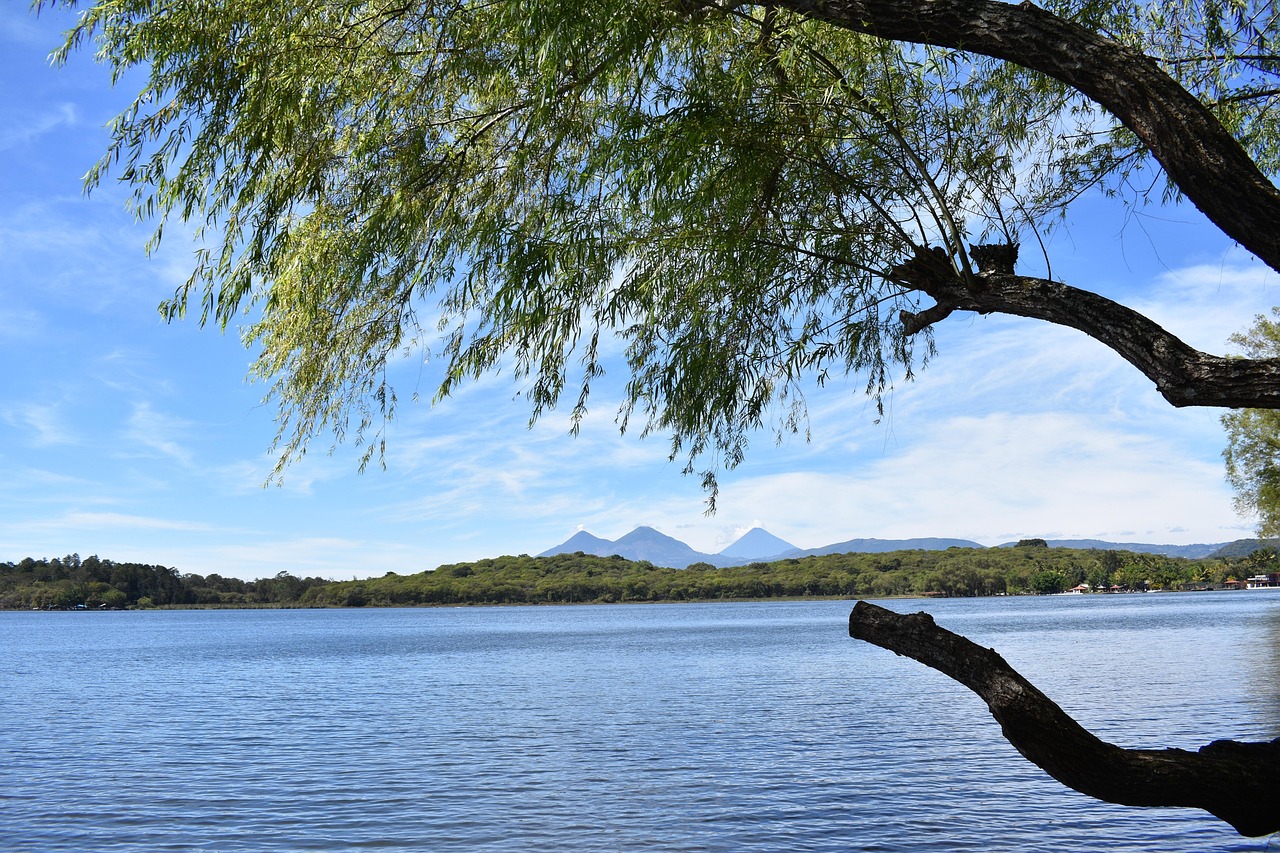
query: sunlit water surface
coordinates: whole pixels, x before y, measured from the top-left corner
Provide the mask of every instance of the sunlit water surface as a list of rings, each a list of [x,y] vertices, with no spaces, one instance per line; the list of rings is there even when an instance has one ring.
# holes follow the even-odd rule
[[[1255,851],[1280,849],[1280,840],[1243,839],[1205,813],[1187,809],[1137,810],[1102,804],[1061,787],[1016,754],[978,699],[930,669],[847,637],[848,602],[367,610],[68,613],[0,613],[0,850],[325,850],[1018,851]],[[898,611],[929,609],[941,624],[992,647],[1100,736],[1125,746],[1198,746],[1214,738],[1269,739],[1280,735],[1280,593],[1216,593],[891,602]]]

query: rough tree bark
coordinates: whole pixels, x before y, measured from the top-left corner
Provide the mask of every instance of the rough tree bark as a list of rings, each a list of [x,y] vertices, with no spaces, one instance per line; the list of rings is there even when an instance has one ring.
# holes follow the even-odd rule
[[[1280,739],[1256,744],[1217,740],[1193,752],[1176,749],[1151,750],[1119,748],[1092,735],[1016,671],[994,651],[937,626],[929,613],[902,615],[860,600],[850,614],[850,635],[924,663],[964,685],[985,701],[1007,739],[1021,754],[1063,784],[1092,797],[1128,806],[1182,806],[1206,810],[1248,837],[1280,832],[1280,810],[1276,796],[1280,788]]]
[[[1201,353],[1142,314],[1094,293],[1045,279],[1009,274],[983,274],[966,279],[959,277],[943,251],[920,251],[915,258],[891,271],[895,281],[931,296],[937,304],[917,313],[901,312],[905,331],[910,335],[960,309],[984,314],[998,312],[1042,320],[1080,330],[1117,352],[1154,382],[1162,395],[1174,406],[1280,408],[1280,360],[1229,358]]]

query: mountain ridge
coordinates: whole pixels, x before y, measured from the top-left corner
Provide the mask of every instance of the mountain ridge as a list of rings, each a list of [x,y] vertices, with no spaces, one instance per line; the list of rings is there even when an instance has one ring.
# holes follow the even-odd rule
[[[756,560],[766,556],[781,555],[798,549],[792,544],[770,533],[763,528],[757,526],[750,529],[727,547],[718,552],[719,556],[735,559],[745,559]]]
[[[1067,539],[1065,540],[1046,540],[1049,547],[1108,550],[1122,550],[1137,553],[1146,553],[1193,559],[1215,556],[1217,552],[1234,543],[1221,543],[1211,544],[1201,543],[1185,545],[1165,545],[1145,543],[1118,543],[1092,539]],[[1002,548],[1015,547],[1017,542],[1008,542],[994,547]]]
[[[564,542],[537,555],[542,557],[579,552],[600,556],[621,556],[629,560],[646,561],[660,567],[685,568],[698,563],[706,563],[719,568],[737,566],[750,563],[840,553],[882,553],[904,550],[945,550],[952,547],[983,549],[987,547],[971,540],[930,537],[903,539],[858,538],[810,549],[799,549],[759,526],[755,526],[717,554],[700,552],[683,542],[647,526],[640,526],[616,540],[607,540],[581,529]],[[1093,539],[1044,540],[1049,547],[1126,551],[1192,559],[1212,557],[1243,556],[1261,547],[1276,547],[1280,540],[1244,539],[1212,544],[1168,545],[1141,543],[1119,543]],[[1015,541],[992,547],[1003,548],[1017,546]],[[769,552],[780,544],[784,550]]]

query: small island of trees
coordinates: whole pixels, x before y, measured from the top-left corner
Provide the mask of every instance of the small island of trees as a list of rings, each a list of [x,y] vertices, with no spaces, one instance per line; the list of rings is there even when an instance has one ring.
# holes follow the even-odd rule
[[[185,573],[169,567],[78,556],[0,563],[0,608],[31,610],[116,609],[166,607],[324,607],[663,602],[835,597],[963,597],[1060,593],[1085,584],[1092,590],[1136,591],[1220,588],[1234,579],[1275,571],[1278,551],[1267,546],[1242,557],[1213,557],[1194,560],[1125,551],[1048,548],[1039,540],[1026,540],[1011,548],[924,550],[808,556],[722,568],[699,562],[683,569],[657,567],[644,561],[576,553],[545,557],[507,556],[442,566],[421,573],[336,582],[317,577],[300,578],[286,572],[258,580]]]

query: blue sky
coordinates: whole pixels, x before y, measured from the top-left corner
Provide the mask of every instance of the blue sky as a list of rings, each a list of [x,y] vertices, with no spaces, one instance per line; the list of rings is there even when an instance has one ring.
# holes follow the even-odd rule
[[[46,60],[67,18],[28,16],[23,3],[4,3],[0,16],[0,359],[0,560],[79,554],[170,565],[183,571],[255,578],[280,572],[346,578],[418,571],[451,562],[546,550],[582,529],[613,539],[644,523],[713,553],[756,524],[803,548],[854,538],[959,537],[990,545],[1030,536],[1166,543],[1221,542],[1250,535],[1251,520],[1236,517],[1222,471],[1219,411],[1173,409],[1122,359],[1076,332],[1011,318],[954,316],[938,329],[939,356],[913,383],[898,386],[879,425],[856,377],[810,394],[812,441],[758,438],[742,467],[723,476],[719,513],[707,518],[700,484],[667,460],[665,439],[620,436],[614,421],[621,377],[612,374],[597,390],[580,437],[570,438],[565,414],[553,412],[530,431],[518,388],[508,376],[487,377],[435,408],[406,402],[413,389],[430,398],[432,367],[401,366],[401,415],[389,433],[387,469],[357,473],[359,449],[320,441],[277,485],[267,486],[274,411],[245,377],[251,356],[232,335],[162,322],[155,307],[184,279],[191,248],[174,238],[150,259],[142,251],[149,229],[130,220],[121,187],[108,183],[86,199],[79,180],[107,145],[104,126],[129,97],[86,55],[55,71]],[[1224,353],[1226,337],[1280,301],[1280,280],[1184,207],[1133,214],[1101,198],[1086,198],[1049,245],[1055,275],[1144,311],[1197,347]]]

